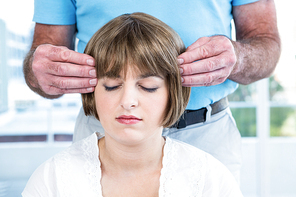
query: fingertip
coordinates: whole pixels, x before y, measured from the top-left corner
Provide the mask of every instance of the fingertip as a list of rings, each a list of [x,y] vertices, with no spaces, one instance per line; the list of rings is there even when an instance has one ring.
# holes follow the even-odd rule
[[[177,59],[177,60],[180,65],[184,63],[184,59],[180,58]]]
[[[97,79],[91,79],[90,81],[89,79],[89,84],[92,85],[96,86],[95,85],[97,84]]]
[[[87,92],[93,92],[94,91],[94,87],[89,87],[91,88],[87,88]]]
[[[94,60],[92,59],[87,59],[87,61],[86,61],[89,66],[94,66],[95,64]]]
[[[182,67],[179,68],[180,74],[183,74],[184,71]]]
[[[96,71],[97,70],[93,69],[89,71],[89,75],[92,77],[96,77]]]
[[[181,82],[184,83],[184,81],[185,81],[183,77],[181,77]]]

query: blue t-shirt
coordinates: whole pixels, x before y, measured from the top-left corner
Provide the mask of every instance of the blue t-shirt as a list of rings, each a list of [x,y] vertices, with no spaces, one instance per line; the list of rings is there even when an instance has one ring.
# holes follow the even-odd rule
[[[68,25],[77,23],[77,37],[79,40],[78,47],[78,51],[82,53],[87,43],[92,36],[99,28],[112,19],[122,14],[136,12],[143,12],[151,15],[161,20],[173,28],[181,37],[187,47],[199,38],[204,36],[223,35],[231,37],[232,6],[236,6],[254,2],[259,0],[143,0],[139,1],[133,0],[126,0],[122,1],[118,0],[52,0],[35,0],[34,5],[34,16],[33,21],[38,23],[58,25]],[[193,87],[187,109],[199,109],[213,103],[230,94],[237,88],[238,84],[230,80],[226,80],[224,83],[218,85],[206,87]]]

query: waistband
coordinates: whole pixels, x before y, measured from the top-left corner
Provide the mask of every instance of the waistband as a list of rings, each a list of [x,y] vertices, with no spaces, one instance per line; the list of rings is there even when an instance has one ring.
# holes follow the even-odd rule
[[[208,110],[209,109],[205,107],[197,110],[185,110],[184,112],[177,122],[172,126],[170,127],[174,128],[181,129],[186,127],[187,126],[194,124],[205,122],[206,120]],[[228,98],[226,97],[225,97],[214,103],[209,105],[211,108],[211,115],[217,114],[225,109],[229,106]]]

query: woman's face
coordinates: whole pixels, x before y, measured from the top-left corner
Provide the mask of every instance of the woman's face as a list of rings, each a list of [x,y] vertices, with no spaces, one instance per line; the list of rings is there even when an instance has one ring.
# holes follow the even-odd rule
[[[95,99],[97,112],[105,131],[105,135],[111,137],[117,141],[126,144],[135,144],[140,143],[152,136],[160,135],[162,131],[161,123],[164,117],[166,108],[168,101],[168,88],[165,80],[160,77],[140,74],[136,74],[130,69],[128,69],[125,80],[123,75],[116,78],[109,78],[105,77],[98,80],[98,83],[95,89]]]

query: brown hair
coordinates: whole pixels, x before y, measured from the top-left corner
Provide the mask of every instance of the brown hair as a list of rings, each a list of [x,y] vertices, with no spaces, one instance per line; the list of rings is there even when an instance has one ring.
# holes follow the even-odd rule
[[[179,35],[170,27],[155,17],[142,13],[133,13],[119,16],[110,21],[97,31],[89,41],[85,49],[85,53],[90,55],[95,58],[96,66],[97,78],[108,77],[118,77],[123,70],[125,76],[128,66],[132,66],[136,70],[141,73],[160,76],[166,80],[169,92],[169,99],[165,116],[162,125],[167,128],[172,125],[177,121],[184,111],[189,99],[190,91],[190,87],[182,87],[181,79],[177,57],[180,54],[185,51],[185,47]],[[94,93],[87,93],[82,95],[83,108],[86,115],[92,115],[99,119],[96,109]]]

